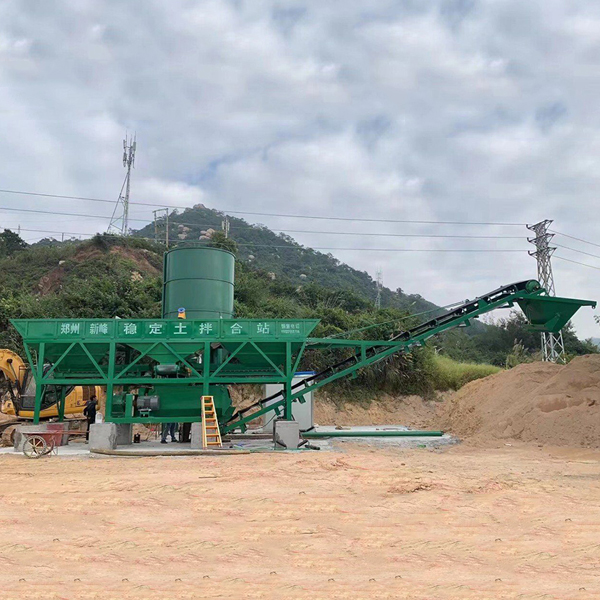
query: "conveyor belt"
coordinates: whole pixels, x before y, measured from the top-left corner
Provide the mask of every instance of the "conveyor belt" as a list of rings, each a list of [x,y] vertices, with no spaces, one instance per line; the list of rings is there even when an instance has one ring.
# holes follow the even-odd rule
[[[501,287],[489,293],[472,300],[467,300],[452,310],[446,311],[443,315],[429,320],[411,329],[402,332],[391,338],[389,342],[405,342],[400,345],[394,344],[398,352],[402,352],[436,334],[464,323],[470,315],[475,316],[495,309],[505,302],[509,304],[521,293],[528,295],[538,295],[545,292],[536,280],[526,280]],[[366,359],[371,359],[379,354],[389,355],[388,350],[393,347],[383,342],[381,344],[367,349],[365,353],[357,352],[352,356],[337,363],[291,386],[292,392],[299,391],[305,387],[310,386],[354,365],[358,370]],[[235,412],[226,424],[231,424],[242,419],[256,409],[265,408],[266,404],[286,398],[283,390],[258,401],[245,408]],[[347,340],[347,345],[352,346],[352,340]],[[317,341],[327,342],[327,337]]]

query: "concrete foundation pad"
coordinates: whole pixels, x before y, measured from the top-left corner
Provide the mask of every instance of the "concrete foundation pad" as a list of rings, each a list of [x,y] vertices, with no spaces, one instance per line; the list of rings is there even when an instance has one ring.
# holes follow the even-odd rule
[[[95,423],[90,425],[89,436],[89,447],[90,451],[114,450],[117,446],[117,424],[103,422],[105,423]]]
[[[117,430],[117,445],[131,445],[133,442],[133,424],[129,423],[120,423],[116,424]]]
[[[191,431],[190,435],[191,449],[196,450],[202,450],[202,430],[201,426],[202,426],[201,422],[195,422],[191,424]]]
[[[295,421],[276,420],[274,424],[274,441],[276,449],[288,449],[290,450],[298,448],[300,440],[300,432],[299,423]]]

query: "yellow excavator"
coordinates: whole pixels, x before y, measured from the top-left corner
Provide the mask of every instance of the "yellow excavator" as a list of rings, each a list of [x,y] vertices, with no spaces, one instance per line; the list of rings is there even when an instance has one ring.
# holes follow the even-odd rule
[[[20,420],[33,419],[33,414],[35,394],[35,382],[27,365],[19,355],[9,349],[0,349],[0,384],[3,393],[0,402],[0,411],[6,415],[13,416]],[[88,400],[94,393],[100,401],[105,389],[98,386],[73,386],[67,393],[65,400],[65,417],[74,418],[83,418],[83,411]],[[56,391],[49,385],[42,401],[42,409],[39,417],[45,420],[58,417],[59,413]]]

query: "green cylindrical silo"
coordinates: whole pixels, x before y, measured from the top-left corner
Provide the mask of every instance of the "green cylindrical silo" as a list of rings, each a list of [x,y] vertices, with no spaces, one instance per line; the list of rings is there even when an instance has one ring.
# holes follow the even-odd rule
[[[188,248],[177,248],[165,253],[164,259],[163,300],[163,318],[177,318],[179,308],[186,308],[186,319],[210,319],[229,318],[233,317],[234,281],[234,255],[227,251],[209,247],[190,247]]]

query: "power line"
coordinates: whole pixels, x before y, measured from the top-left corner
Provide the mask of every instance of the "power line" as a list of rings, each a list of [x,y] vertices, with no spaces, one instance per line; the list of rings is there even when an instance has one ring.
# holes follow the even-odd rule
[[[554,258],[557,259],[575,264],[598,270],[600,270],[600,267],[598,267],[584,263],[565,258],[560,256],[554,255]]]
[[[289,245],[256,244],[254,243],[238,243],[237,247],[258,248],[265,248],[289,250],[296,250],[308,252],[315,250],[344,251],[377,252],[408,252],[425,253],[429,252],[434,253],[523,253],[528,251],[519,249],[431,249],[423,248],[419,249],[401,248],[381,248],[347,247],[308,247]],[[194,240],[179,240],[175,243],[182,244],[195,244],[200,246],[209,244]],[[91,236],[98,235],[104,235],[110,237],[122,237],[117,234],[82,234]],[[134,236],[134,239],[153,241],[157,241],[152,238],[138,236]]]
[[[446,252],[471,253],[519,253],[526,252],[526,250],[516,249],[434,249],[420,248],[416,249],[404,248],[378,248],[344,247],[323,247],[315,246],[308,247],[297,245],[287,245],[259,244],[251,242],[249,243],[237,243],[236,245],[240,247],[257,248],[266,248],[296,250],[304,251],[319,250],[365,251],[388,252],[427,252],[442,253]],[[65,235],[83,235],[93,237],[97,235],[120,238],[120,234],[71,232],[63,232],[38,229],[22,228],[23,231],[27,231],[45,233],[51,233]],[[198,240],[177,240],[177,244],[185,244],[208,245]],[[136,239],[151,241],[156,242],[155,238],[140,236],[132,236]]]
[[[596,243],[580,238],[566,234],[553,230],[549,230],[549,232],[558,235],[565,237],[584,243],[598,247],[600,247],[600,244]]]
[[[14,190],[0,189],[0,193],[7,193],[21,195],[25,195],[42,197],[51,198],[63,199],[82,200],[114,204],[114,200],[104,199],[98,198],[63,195],[42,193],[38,193]],[[156,204],[148,204],[148,206],[160,206],[162,205]],[[130,202],[130,204],[139,204],[136,202]]]
[[[368,236],[391,237],[399,237],[445,239],[523,239],[523,236],[505,236],[463,235],[423,234],[395,234],[379,233],[357,232],[343,232],[321,231],[297,230],[273,229],[269,231],[285,233],[306,233],[311,234],[334,235]],[[63,216],[69,216],[96,219],[113,219],[106,215],[88,215],[79,213],[67,212],[47,211],[36,209],[31,209],[8,207],[0,206],[0,211],[22,212]],[[189,225],[199,227],[211,227],[211,225],[188,222],[174,222],[175,225]],[[250,225],[245,227],[239,226],[231,227],[231,229],[247,229],[260,230],[260,228]],[[128,221],[135,221],[149,224],[149,219],[133,218],[129,216]]]
[[[280,217],[302,219],[372,222],[393,223],[432,224],[455,225],[479,225],[502,226],[524,226],[526,223],[502,222],[447,221],[421,220],[408,220],[380,219],[357,217],[338,217],[300,214],[290,214],[244,211],[221,209],[218,212],[233,214]],[[17,190],[0,189],[0,193],[6,193],[63,199],[82,200],[114,204],[113,200],[98,198],[29,192]],[[128,205],[136,205],[154,207],[163,207],[164,203],[160,204],[143,202],[136,202],[130,201]],[[189,209],[189,206],[172,206],[171,209]]]
[[[525,250],[462,250],[454,250],[400,249],[381,249],[381,251],[395,251],[418,252],[515,252],[525,252]],[[103,234],[95,234],[80,232],[64,232],[49,230],[22,228],[22,231],[50,233],[70,235],[87,236],[93,237],[99,235],[118,238],[122,236],[119,235]],[[307,248],[299,246],[280,246],[249,244],[238,244],[238,246],[267,247],[282,249],[304,250],[319,249],[325,248]],[[600,271],[600,267],[595,266],[554,255],[555,259],[561,260]],[[207,245],[195,240],[177,240],[177,244],[191,243],[201,245]],[[134,239],[150,241],[156,241],[152,238],[139,236],[134,236]],[[372,250],[367,248],[350,248],[347,250],[364,251]],[[36,238],[29,238],[26,242],[34,241]]]
[[[70,232],[51,230],[38,229],[26,228],[21,227],[21,231],[34,232],[45,233],[65,235],[84,235],[88,236],[103,235],[98,233],[80,232]]]
[[[0,210],[4,211],[19,212],[33,213],[40,214],[46,214],[62,216],[69,216],[86,218],[91,219],[91,218],[104,219],[112,219],[112,217],[105,215],[92,215],[68,212],[47,211],[35,209],[29,209],[8,207],[4,207],[0,206]],[[147,223],[149,223],[149,219],[137,219],[129,217],[128,221],[137,221]]]
[[[79,236],[84,235],[84,236],[107,235],[111,237],[116,236],[116,234],[99,233],[79,232],[50,230],[31,228],[21,228],[22,231],[54,234]],[[426,238],[433,237],[444,237],[471,238],[475,239],[491,237],[493,239],[497,239],[493,236],[426,236],[408,236],[411,237],[422,237]],[[158,241],[154,238],[135,235],[134,238],[152,241]],[[200,240],[178,240],[178,243],[198,243]],[[278,246],[268,244],[263,244],[262,247],[268,247],[287,248],[292,246]],[[241,243],[236,244],[240,246],[246,245],[253,246],[258,245],[251,242],[247,244]],[[314,247],[293,246],[296,249],[305,249],[312,248]],[[514,239],[522,239],[522,237],[514,236]],[[394,236],[397,234],[389,234]]]
[[[600,255],[598,255],[590,253],[584,251],[569,247],[556,243],[554,243],[555,246],[575,252],[583,254],[591,257],[598,258],[600,259]]]
[[[390,237],[427,238],[444,238],[467,239],[518,239],[523,240],[525,236],[503,236],[469,235],[455,235],[433,234],[408,234],[382,233],[335,231],[293,230],[283,229],[269,229],[274,232],[301,234],[343,235],[360,236]],[[232,229],[241,229],[242,227],[232,227]],[[249,226],[254,229],[259,228]]]
[[[317,231],[286,229],[269,229],[276,233],[303,233],[325,235],[345,235],[364,236],[387,237],[394,237],[446,239],[507,239],[518,240],[523,239],[523,236],[511,235],[513,236],[497,235],[452,235],[438,234],[394,233],[372,233],[361,231]],[[15,208],[11,206],[0,206],[0,210],[15,212],[24,212],[48,215],[56,215],[68,217],[80,217],[90,219],[113,219],[107,215],[85,215],[80,213],[66,212],[61,212],[28,208]],[[187,221],[174,221],[173,225],[191,225],[195,227],[206,227],[210,228],[217,225],[213,225],[198,223],[194,223]],[[239,225],[230,228],[233,229],[252,229],[259,232],[260,227],[249,225],[244,227]],[[149,224],[150,219],[137,219],[129,216],[129,221],[136,221]],[[68,233],[59,231],[58,233]]]

